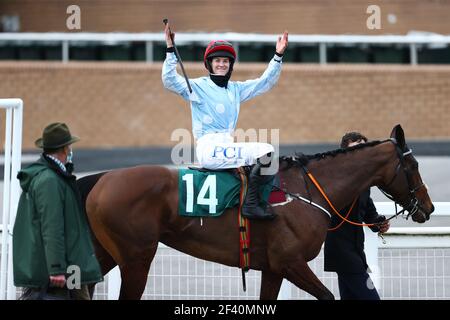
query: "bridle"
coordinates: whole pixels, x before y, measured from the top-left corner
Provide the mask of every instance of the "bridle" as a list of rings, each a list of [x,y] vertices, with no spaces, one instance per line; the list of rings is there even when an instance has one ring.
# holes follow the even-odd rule
[[[418,191],[422,188],[426,188],[426,184],[422,183],[418,186],[413,186],[411,172],[407,167],[405,161],[405,157],[411,156],[416,163],[417,163],[412,154],[412,150],[406,146],[402,149],[395,138],[391,138],[380,142],[392,142],[395,146],[399,162],[396,166],[395,172],[389,183],[383,186],[385,189],[392,185],[399,175],[400,169],[402,169],[408,185],[409,197],[409,202],[405,204],[396,201],[393,196],[383,190],[381,186],[377,186],[384,195],[395,203],[395,215],[383,221],[387,221],[407,212],[406,219],[418,212],[420,210],[425,211],[420,205],[416,193]],[[379,223],[375,223],[365,224],[357,223],[347,220],[346,217],[342,217],[340,213],[336,210],[319,184],[303,163],[301,167],[304,173],[313,183],[328,203],[336,215],[338,215],[343,221],[360,226],[373,226],[381,224]],[[305,186],[308,192],[310,199],[306,199],[298,194],[293,194],[284,189],[274,186],[273,187],[283,192],[292,198],[285,202],[284,201],[283,205],[289,202],[293,199],[305,202],[323,211],[331,218],[332,214],[327,210],[316,203],[312,202],[308,186],[305,179]],[[403,209],[398,212],[398,205],[400,205]]]
[[[410,156],[415,160],[412,154],[412,150],[405,145],[405,149],[402,150],[399,146],[395,138],[388,139],[395,145],[396,150],[399,161],[396,167],[394,175],[388,184],[383,187],[388,188],[395,181],[398,176],[401,168],[405,176],[408,185],[409,195],[409,202],[405,204],[406,203],[400,203],[394,200],[394,197],[385,191],[379,186],[380,191],[388,198],[395,203],[395,215],[386,220],[394,218],[401,214],[403,215],[406,210],[408,212],[406,219],[413,215],[419,211],[419,209],[423,209],[420,205],[416,193],[418,191],[422,188],[426,188],[426,184],[422,183],[418,186],[413,186],[410,170],[407,167],[405,163],[405,157]],[[399,211],[397,209],[397,205],[400,205],[403,209]]]

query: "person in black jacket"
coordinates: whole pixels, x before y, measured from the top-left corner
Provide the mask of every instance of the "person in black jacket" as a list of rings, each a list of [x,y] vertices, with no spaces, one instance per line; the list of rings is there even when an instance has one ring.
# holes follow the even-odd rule
[[[372,282],[368,273],[370,270],[368,267],[364,250],[364,236],[363,227],[343,222],[339,228],[328,232],[324,249],[324,271],[337,272],[340,295],[342,300],[379,300],[380,298],[377,291]],[[384,233],[388,231],[390,224],[383,215],[379,215],[370,196],[370,188],[360,195],[347,219],[354,222],[361,223],[376,223],[385,222],[378,226],[371,227],[372,231]],[[359,132],[352,132],[344,135],[341,142],[341,148],[346,148],[367,142],[367,138]],[[331,219],[330,228],[335,227],[341,223],[341,218],[334,214]],[[345,216],[350,208],[350,205],[342,210],[341,215]]]

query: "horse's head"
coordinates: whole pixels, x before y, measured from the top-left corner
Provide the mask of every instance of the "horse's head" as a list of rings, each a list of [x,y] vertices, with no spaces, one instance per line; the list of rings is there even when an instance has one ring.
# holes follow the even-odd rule
[[[405,139],[404,132],[401,126],[397,124],[392,131],[390,140],[394,143],[398,158],[398,163],[396,166],[394,176],[388,181],[379,186],[379,187],[389,198],[402,206],[409,213],[408,216],[411,216],[413,221],[420,223],[427,221],[434,210],[434,207],[428,194],[426,185],[423,182],[419,170],[419,166],[417,161],[412,154],[412,150],[408,148]]]

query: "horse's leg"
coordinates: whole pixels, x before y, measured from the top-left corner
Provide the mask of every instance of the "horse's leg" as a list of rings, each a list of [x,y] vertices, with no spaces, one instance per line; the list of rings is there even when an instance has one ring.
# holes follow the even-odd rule
[[[334,300],[334,296],[322,283],[312,271],[309,267],[307,263],[304,259],[298,259],[292,264],[291,264],[285,268],[286,278],[287,279],[301,289],[312,295],[320,300]]]
[[[260,295],[260,300],[276,300],[282,283],[283,277],[277,274],[271,272],[267,270],[263,271],[262,272],[261,280]]]
[[[94,248],[95,254],[98,261],[101,269],[102,275],[106,275],[110,270],[114,268],[117,264],[109,253],[103,248],[99,242],[95,237],[96,236],[92,236],[92,241]],[[89,291],[92,300],[94,293],[95,285],[97,284],[93,283],[88,285]]]
[[[98,240],[93,237],[93,243],[97,259],[101,268],[102,275],[106,275],[110,270],[114,268],[117,264],[112,257],[105,248],[104,249],[98,241]]]
[[[156,244],[154,248],[151,253],[147,252],[141,254],[143,255],[138,255],[136,259],[132,260],[128,260],[120,265],[121,279],[122,277],[121,286],[119,300],[139,300],[144,292],[151,263],[153,259],[157,248]]]

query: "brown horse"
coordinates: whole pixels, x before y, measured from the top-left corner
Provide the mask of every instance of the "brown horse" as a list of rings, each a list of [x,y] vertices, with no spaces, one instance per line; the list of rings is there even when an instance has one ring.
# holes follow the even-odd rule
[[[239,268],[239,234],[236,215],[238,209],[228,209],[220,217],[203,218],[203,224],[196,218],[183,217],[178,214],[178,172],[162,166],[138,166],[86,177],[79,180],[80,190],[87,196],[86,207],[89,222],[95,236],[94,245],[104,275],[118,264],[122,279],[120,299],[140,299],[145,287],[150,266],[160,242],[192,256]],[[282,188],[290,193],[310,197],[313,201],[331,212],[330,207],[301,168],[304,164],[322,186],[335,208],[340,210],[350,203],[362,192],[372,186],[377,186],[388,194],[411,214],[413,222],[423,223],[428,219],[434,208],[418,170],[418,164],[406,145],[402,128],[399,124],[392,130],[391,139],[367,143],[359,146],[308,156],[301,161],[298,157],[280,158],[280,176],[283,182]],[[307,263],[318,255],[327,233],[330,218],[315,206],[296,200],[273,208],[278,216],[274,221],[251,221],[250,269],[262,270],[260,299],[277,299],[283,277],[318,299],[334,299],[333,295],[312,272]]]

